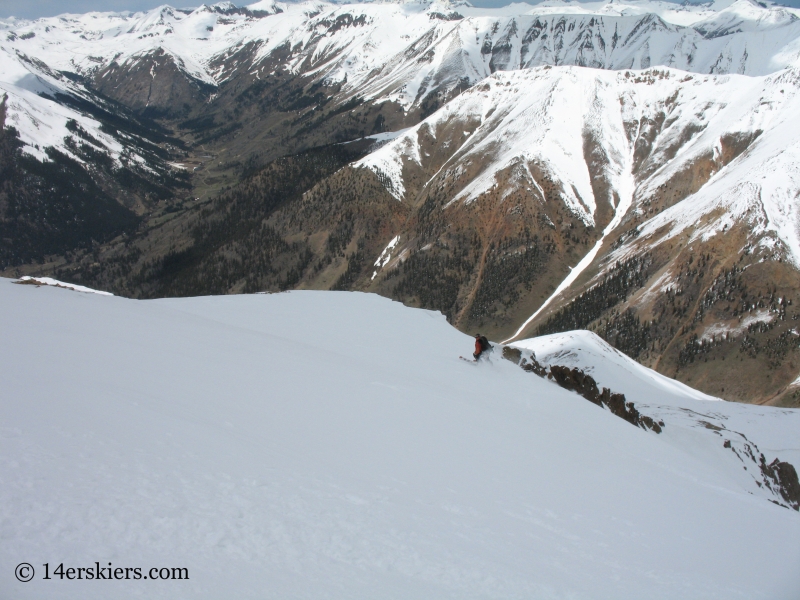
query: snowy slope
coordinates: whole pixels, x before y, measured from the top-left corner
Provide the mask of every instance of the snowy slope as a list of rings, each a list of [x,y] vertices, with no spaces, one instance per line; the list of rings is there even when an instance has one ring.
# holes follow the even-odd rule
[[[756,461],[751,459],[746,447],[750,448],[755,457],[764,452],[767,464],[778,458],[794,465],[800,464],[800,410],[737,404],[714,398],[645,367],[618,351],[590,331],[573,331],[517,341],[513,346],[532,350],[543,365],[561,365],[580,369],[594,378],[600,386],[622,393],[644,414],[667,423],[662,435],[664,440],[681,450],[695,455],[714,454],[719,460],[728,462],[731,474],[736,474],[742,486],[753,494],[769,498],[774,497],[765,486]],[[731,447],[724,447],[725,439]]]
[[[18,133],[25,153],[35,156],[40,160],[49,160],[45,149],[52,146],[80,163],[86,162],[74,146],[88,143],[96,150],[111,158],[115,167],[133,164],[140,168],[149,169],[148,161],[159,160],[142,148],[141,140],[134,136],[104,126],[98,120],[76,105],[87,102],[99,111],[116,114],[119,109],[91,92],[83,83],[67,75],[73,69],[60,70],[59,60],[70,55],[59,51],[53,57],[43,52],[41,58],[29,55],[11,44],[0,44],[0,99],[5,105],[5,127],[14,127]],[[123,116],[122,123],[128,120]]]
[[[2,281],[0,287],[2,330],[0,460],[0,595],[18,598],[223,598],[796,598],[800,588],[795,567],[800,559],[798,514],[750,495],[723,458],[703,447],[681,448],[664,436],[638,429],[573,394],[499,359],[476,367],[455,358],[469,351],[472,342],[435,313],[411,309],[374,295],[318,292],[140,301]],[[97,561],[118,567],[188,567],[190,581],[43,581],[40,565],[91,566]],[[752,429],[769,429],[777,438],[796,426],[796,419],[769,419],[750,413]],[[38,569],[31,583],[17,583],[9,573],[23,560]],[[662,395],[673,408],[701,402],[664,388]]]
[[[101,149],[117,161],[125,149],[120,141],[102,131],[98,122],[74,109],[52,100],[56,94],[82,94],[80,87],[51,70],[46,64],[24,55],[15,54],[8,48],[0,46],[0,99],[5,98],[6,127],[13,126],[18,132],[26,152],[46,161],[45,147],[55,147],[83,163],[65,144],[65,139],[73,134],[67,127],[68,121],[75,121],[84,131],[89,132]]]

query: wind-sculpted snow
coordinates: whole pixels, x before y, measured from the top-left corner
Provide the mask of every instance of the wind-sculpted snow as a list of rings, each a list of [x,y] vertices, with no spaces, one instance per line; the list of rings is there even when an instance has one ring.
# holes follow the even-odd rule
[[[636,428],[578,396],[498,358],[475,365],[456,358],[470,351],[474,340],[450,327],[440,314],[408,308],[373,294],[319,292],[138,301],[0,281],[0,326],[3,332],[0,408],[0,566],[3,591],[17,598],[297,598],[306,597],[369,598],[796,598],[800,524],[797,513],[750,494],[749,476],[710,430],[704,438],[672,417],[702,411],[757,442],[768,461],[798,453],[797,415],[773,419],[768,409],[703,401],[665,386],[651,388],[650,404],[665,406],[666,429],[659,435]],[[189,581],[42,581],[41,564],[92,567],[96,561],[116,567],[187,567]],[[602,375],[612,358],[591,356],[582,367],[598,366],[592,377],[638,402],[636,374],[620,369],[611,383]],[[38,570],[32,583],[17,583],[9,573],[23,560]]]

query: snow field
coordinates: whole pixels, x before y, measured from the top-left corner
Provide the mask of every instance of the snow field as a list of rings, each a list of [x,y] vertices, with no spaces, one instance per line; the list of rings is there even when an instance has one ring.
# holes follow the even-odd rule
[[[3,340],[0,368],[0,594],[21,598],[222,598],[771,598],[793,598],[800,588],[796,575],[800,521],[797,514],[745,493],[709,455],[692,455],[499,358],[475,367],[457,359],[472,348],[472,339],[450,327],[439,313],[410,309],[375,295],[325,292],[140,301],[0,281],[0,316]],[[79,566],[108,561],[117,566],[173,566],[189,568],[189,582],[33,581],[24,585],[11,578],[13,567],[24,560],[37,567],[46,561]]]
[[[726,401],[710,396],[643,366],[615,349],[594,333],[583,330],[542,336],[514,342],[513,346],[532,350],[542,365],[555,364],[579,368],[594,378],[600,388],[605,387],[624,394],[644,414],[656,420],[663,419],[667,425],[661,435],[663,440],[678,449],[696,456],[715,457],[715,462],[745,491],[769,499],[775,499],[774,495],[755,482],[761,480],[758,470],[750,461],[744,462],[722,445],[727,439],[740,451],[747,442],[755,453],[764,452],[767,464],[778,458],[797,467],[800,463],[800,410],[741,404]]]

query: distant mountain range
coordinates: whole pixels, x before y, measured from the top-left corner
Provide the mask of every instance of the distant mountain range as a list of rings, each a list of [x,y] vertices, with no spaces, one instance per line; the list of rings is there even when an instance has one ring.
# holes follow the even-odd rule
[[[800,406],[800,124],[800,10],[747,0],[688,5],[660,2],[556,2],[484,10],[462,2],[389,3],[261,2],[242,8],[226,2],[187,11],[165,7],[137,14],[94,13],[0,23],[0,82],[4,127],[0,142],[0,266],[5,274],[45,274],[135,297],[233,293],[303,288],[371,291],[443,313],[460,329],[499,340],[588,328],[639,362],[718,397]]]

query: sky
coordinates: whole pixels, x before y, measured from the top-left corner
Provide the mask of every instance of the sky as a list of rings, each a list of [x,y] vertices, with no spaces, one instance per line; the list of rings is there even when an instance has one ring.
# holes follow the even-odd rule
[[[14,16],[20,18],[31,19],[48,16],[53,16],[67,12],[76,13],[83,13],[93,11],[134,11],[150,9],[164,4],[168,4],[178,7],[198,5],[202,4],[203,0],[194,2],[183,0],[172,1],[167,0],[0,0],[0,18]],[[504,6],[515,0],[472,0],[473,5],[481,7]],[[789,6],[800,7],[800,0],[785,0],[781,3]],[[255,0],[234,0],[234,4],[241,6],[251,3]],[[205,0],[205,3],[212,4],[216,0]],[[528,4],[536,4],[536,0],[529,0]]]

